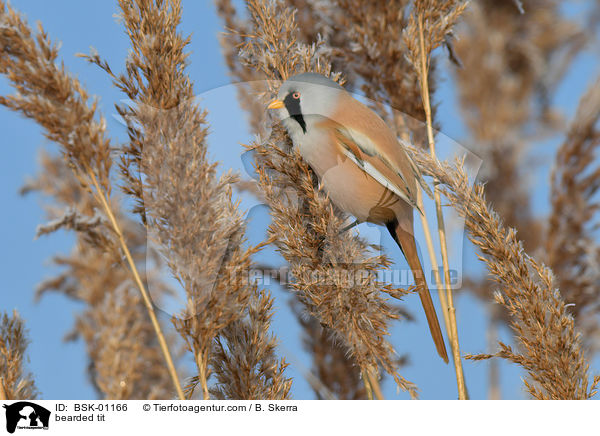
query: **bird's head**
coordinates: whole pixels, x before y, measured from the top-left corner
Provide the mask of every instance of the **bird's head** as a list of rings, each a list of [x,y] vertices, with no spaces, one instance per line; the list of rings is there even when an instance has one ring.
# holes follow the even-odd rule
[[[332,80],[322,75],[315,73],[303,73],[294,76],[285,81],[280,88],[276,99],[269,104],[268,109],[277,109],[285,127],[293,138],[307,133],[315,119],[322,117],[330,117],[336,109],[336,105],[341,92],[345,92],[341,86]]]

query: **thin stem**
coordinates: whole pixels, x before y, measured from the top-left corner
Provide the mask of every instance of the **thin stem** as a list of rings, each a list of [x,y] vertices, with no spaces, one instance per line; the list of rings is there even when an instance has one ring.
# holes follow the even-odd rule
[[[436,180],[434,180],[434,196],[438,226],[438,230],[443,266],[446,292],[448,303],[448,315],[450,327],[449,334],[455,368],[459,397],[459,399],[466,400],[468,398],[460,353],[458,333],[454,303],[450,280],[449,265],[444,221],[440,195]],[[423,102],[426,119],[429,148],[432,157],[436,158],[435,149],[435,142],[433,132],[430,100],[428,82],[428,57],[425,52],[425,45],[423,27],[423,19],[422,14],[418,14],[418,20],[420,47],[421,72],[420,73],[421,94]]]
[[[101,188],[94,173],[90,168],[86,168],[89,175],[96,190],[96,196],[100,202],[118,238],[119,242],[127,261],[137,286],[141,294],[155,332],[170,375],[178,396],[180,400],[185,400],[184,394],[179,382],[176,370],[168,347],[149,295],[141,279],[136,265],[130,252],[120,227],[114,215],[104,192]]]
[[[439,269],[428,220],[427,215],[423,213],[424,214],[418,214],[421,220],[431,265],[436,283],[436,289],[439,290],[443,289],[443,284],[439,273]],[[444,292],[438,292],[444,320],[445,328],[450,341],[452,341],[448,307],[446,295]],[[417,203],[420,209],[424,211],[424,207],[421,189],[417,189]],[[410,142],[408,135],[403,135],[406,142]]]
[[[203,352],[199,352],[196,359],[198,368],[199,374],[198,373],[200,383],[202,388],[203,396],[203,400],[210,400],[210,395],[208,390],[206,369],[207,367],[205,360],[205,355]]]
[[[362,372],[363,383],[364,383],[367,396],[368,400],[372,400],[374,399],[373,394],[373,392],[371,384],[371,380],[369,376],[368,370],[364,369],[360,372]]]
[[[369,369],[367,371],[367,375],[370,387],[371,387],[372,393],[377,400],[383,400],[385,399],[382,393],[380,385],[375,373],[376,372]]]
[[[428,221],[426,214],[419,214],[421,220],[432,269],[438,290],[444,289],[440,274],[435,251]],[[449,337],[450,342],[452,343],[451,330],[450,325],[448,304],[445,292],[438,292],[443,314],[446,331]],[[417,198],[418,204],[421,210],[424,210],[421,190],[417,190],[418,200]]]
[[[498,363],[498,359],[489,359],[489,371],[488,376],[489,376],[488,399],[493,400],[501,400],[500,380]],[[498,341],[497,322],[493,312],[494,312],[494,308],[490,305],[488,309],[490,321],[489,320],[488,327],[487,336],[489,352],[494,353]]]

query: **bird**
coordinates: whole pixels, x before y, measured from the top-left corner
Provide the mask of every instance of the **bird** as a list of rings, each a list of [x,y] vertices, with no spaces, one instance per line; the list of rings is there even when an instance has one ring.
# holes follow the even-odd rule
[[[414,233],[413,220],[414,210],[424,214],[417,200],[419,186],[428,189],[417,167],[386,123],[373,111],[355,98],[334,80],[317,73],[301,73],[288,78],[279,88],[276,99],[269,103],[267,108],[276,112],[292,141],[293,146],[316,174],[320,185],[337,207],[356,218],[355,223],[368,222],[385,226],[402,252],[412,272],[425,313],[431,335],[439,355],[448,364],[448,357],[439,322],[418,254]]]

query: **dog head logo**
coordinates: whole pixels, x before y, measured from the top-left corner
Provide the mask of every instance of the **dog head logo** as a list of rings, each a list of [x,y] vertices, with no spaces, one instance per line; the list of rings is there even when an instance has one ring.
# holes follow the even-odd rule
[[[14,433],[17,428],[22,429],[48,429],[50,415],[50,411],[34,403],[25,401],[21,401],[8,405],[2,405],[6,410],[6,428],[9,433]]]

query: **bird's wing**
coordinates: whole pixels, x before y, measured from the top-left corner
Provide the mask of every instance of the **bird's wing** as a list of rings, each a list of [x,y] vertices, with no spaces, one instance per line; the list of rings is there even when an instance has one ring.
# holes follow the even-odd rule
[[[399,165],[399,161],[388,154],[386,150],[376,146],[374,142],[360,131],[337,124],[334,128],[335,136],[343,154],[351,160],[383,186],[393,192],[422,214],[424,214],[417,202],[416,184],[407,183],[406,177],[413,177],[421,184],[425,184],[418,169],[410,157],[404,151],[402,157],[407,161],[411,174],[402,174],[407,170],[406,165]],[[398,148],[402,147],[396,142]]]

